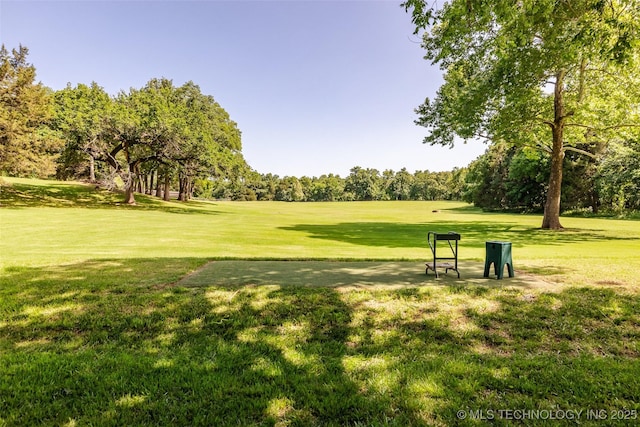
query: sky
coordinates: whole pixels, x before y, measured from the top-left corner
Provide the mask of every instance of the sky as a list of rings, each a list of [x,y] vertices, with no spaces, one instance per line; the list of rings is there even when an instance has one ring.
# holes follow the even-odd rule
[[[426,145],[421,142],[429,130],[414,124],[416,107],[435,94],[442,81],[442,71],[425,59],[419,36],[414,35],[410,17],[400,5],[401,0],[304,0],[98,1],[58,1],[0,0],[0,42],[10,49],[23,45],[29,49],[28,61],[36,67],[37,80],[56,91],[70,85],[97,83],[111,94],[144,86],[151,78],[170,78],[177,87],[190,80],[199,85],[203,93],[213,96],[237,124],[242,133],[243,155],[251,167],[261,173],[272,173],[281,176],[318,176],[331,173],[346,177],[353,167],[415,171],[419,170],[442,171],[467,165],[487,148],[482,142],[458,143],[454,148]]]

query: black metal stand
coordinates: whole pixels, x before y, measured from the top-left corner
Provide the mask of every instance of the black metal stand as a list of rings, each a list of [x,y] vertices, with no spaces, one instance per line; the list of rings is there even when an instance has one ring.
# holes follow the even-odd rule
[[[433,270],[437,279],[438,277],[437,268],[445,268],[445,275],[450,270],[456,271],[458,278],[460,278],[460,273],[458,270],[458,242],[461,238],[460,234],[454,232],[442,233],[433,232],[429,231],[427,237],[428,243],[432,253],[433,261],[426,263],[426,269],[425,274],[428,274],[428,270]],[[437,256],[437,241],[446,241],[451,251],[452,256],[442,257]],[[440,261],[446,261],[449,260],[454,260],[453,264],[449,262],[437,262]],[[451,244],[455,241],[455,245]]]

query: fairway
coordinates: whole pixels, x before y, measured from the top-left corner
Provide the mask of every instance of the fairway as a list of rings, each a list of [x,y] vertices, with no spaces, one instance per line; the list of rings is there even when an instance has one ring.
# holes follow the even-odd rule
[[[564,232],[540,231],[540,216],[488,213],[458,202],[370,202],[336,203],[215,202],[166,203],[140,195],[138,206],[122,206],[117,195],[74,183],[5,179],[0,208],[2,271],[0,279],[0,426],[27,425],[313,425],[414,426],[483,425],[487,422],[468,415],[501,410],[604,411],[606,419],[580,418],[580,425],[618,425],[612,414],[631,422],[640,410],[640,281],[640,221],[597,218],[563,218]],[[429,257],[425,236],[429,230],[460,232],[460,280],[455,273],[425,276],[424,263]],[[512,241],[516,278],[483,278],[485,241]],[[497,425],[512,425],[517,419],[493,419]],[[556,420],[553,424],[575,425],[575,419]],[[550,425],[548,420],[531,420],[526,425]]]
[[[590,218],[562,218],[566,229],[560,232],[540,230],[541,215],[487,213],[460,202],[346,202],[324,203],[246,202],[214,202],[168,203],[141,196],[138,207],[122,205],[117,195],[68,183],[11,179],[12,186],[3,188],[2,231],[2,266],[44,267],[90,260],[153,258],[199,259],[202,266],[211,259],[297,260],[346,260],[425,261],[430,254],[426,241],[427,231],[456,231],[462,235],[459,256],[461,260],[484,262],[485,241],[501,240],[513,242],[513,262],[518,270],[540,275],[559,284],[611,284],[631,288],[640,283],[636,273],[640,268],[640,221]]]

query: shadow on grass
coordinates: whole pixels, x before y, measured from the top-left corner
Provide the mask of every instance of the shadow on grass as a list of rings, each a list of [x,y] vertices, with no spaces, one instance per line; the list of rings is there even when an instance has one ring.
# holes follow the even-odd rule
[[[614,237],[600,233],[601,230],[589,229],[566,229],[562,231],[543,230],[538,228],[525,227],[521,224],[505,222],[474,221],[458,222],[437,222],[409,224],[383,222],[354,222],[323,225],[315,224],[300,224],[282,229],[292,231],[308,233],[311,238],[344,242],[357,245],[368,246],[425,248],[428,231],[446,232],[453,231],[461,234],[461,245],[468,247],[485,247],[485,241],[500,240],[511,241],[514,245],[521,246],[558,245],[585,241],[634,240],[634,237]]]
[[[135,194],[137,204],[132,206],[123,202],[125,195],[121,192],[116,192],[98,188],[94,185],[53,181],[52,182],[40,181],[47,184],[27,184],[17,183],[3,184],[0,193],[0,206],[4,208],[50,207],[59,208],[81,208],[155,210],[161,210],[165,212],[184,214],[218,214],[215,210],[211,209],[211,205],[195,201],[179,202],[185,206],[178,206],[148,195]]]
[[[568,289],[550,293],[511,288],[467,285],[484,291],[464,291],[465,284],[442,282],[443,286],[406,286],[394,289],[285,285],[268,283],[241,286],[219,282],[183,287],[177,279],[205,263],[206,259],[167,259],[99,260],[47,268],[15,267],[4,271],[0,290],[0,421],[9,425],[54,424],[141,425],[384,425],[411,426],[444,425],[477,425],[477,420],[456,417],[457,412],[496,409],[640,409],[637,400],[640,390],[637,373],[640,369],[640,296],[618,294],[610,289]],[[497,419],[497,425],[508,425],[511,421]],[[559,424],[572,425],[572,420],[559,420]]]
[[[302,261],[248,260],[217,260],[209,263],[197,271],[181,279],[177,284],[186,287],[215,285],[220,286],[277,285],[283,287],[297,286],[316,287],[348,287],[370,289],[417,287],[428,286],[448,286],[464,289],[488,289],[493,286],[512,286],[524,288],[535,288],[553,286],[539,277],[519,272],[516,277],[497,282],[493,267],[489,278],[484,278],[484,262],[460,261],[459,268],[462,277],[458,279],[455,272],[446,274],[444,268],[439,269],[440,276],[436,279],[433,271],[426,275],[424,262],[383,261],[328,261],[308,260]],[[556,269],[554,274],[562,274],[566,270]],[[545,271],[546,275],[553,275],[549,272]]]

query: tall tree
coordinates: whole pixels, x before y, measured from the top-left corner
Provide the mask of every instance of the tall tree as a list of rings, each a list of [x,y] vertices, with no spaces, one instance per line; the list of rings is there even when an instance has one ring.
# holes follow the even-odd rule
[[[55,173],[55,162],[63,142],[46,125],[52,113],[50,91],[41,84],[35,82],[35,67],[27,62],[28,49],[22,46],[9,52],[3,44],[0,48],[0,172],[18,176],[35,176],[46,177]]]
[[[586,154],[582,144],[629,138],[629,132],[637,132],[640,120],[640,3],[636,0],[505,0],[485,1],[451,0],[439,8],[428,4],[427,0],[407,0],[403,5],[407,11],[411,10],[416,33],[424,29],[423,46],[427,52],[425,58],[441,66],[444,72],[444,83],[433,100],[428,99],[417,110],[420,118],[415,122],[431,130],[425,141],[431,144],[453,145],[456,137],[464,139],[486,138],[492,141],[525,144],[542,148],[551,154],[550,174],[542,227],[550,229],[562,228],[559,218],[564,156],[567,149]]]
[[[88,169],[88,179],[93,182],[96,180],[95,168],[96,160],[99,160],[106,147],[103,139],[105,119],[110,113],[112,100],[102,87],[94,82],[89,86],[79,83],[75,88],[70,85],[54,94],[55,106],[55,113],[53,121],[53,126],[61,131],[66,141],[60,172],[61,177],[65,178],[70,174],[75,176],[77,168]]]
[[[380,199],[383,193],[382,188],[382,178],[378,169],[364,168],[356,166],[350,170],[350,174],[345,181],[345,192],[353,194],[355,199],[367,201]]]
[[[235,122],[231,120],[227,112],[209,95],[202,94],[199,87],[192,82],[188,82],[176,89],[177,102],[181,106],[175,109],[180,112],[182,124],[181,142],[174,157],[179,167],[181,187],[185,192],[180,191],[180,199],[184,200],[190,196],[190,190],[193,180],[199,176],[216,176],[225,175],[235,179],[248,168],[241,152],[241,134]]]
[[[409,173],[405,168],[403,168],[398,172],[394,174],[392,170],[386,181],[386,189],[388,196],[391,200],[409,200],[411,196],[411,191],[414,181],[414,176]],[[382,176],[386,176],[388,172],[384,171]]]
[[[174,87],[172,81],[167,79],[152,79],[141,89],[132,89],[127,93],[122,92],[117,96],[107,124],[105,137],[110,143],[110,147],[103,157],[120,174],[126,185],[126,203],[135,203],[134,191],[139,179],[142,164],[151,162],[162,166],[165,182],[169,176],[178,176],[181,200],[189,199],[195,177],[216,175],[244,165],[244,160],[241,155],[240,131],[224,109],[210,96],[202,94],[198,86],[190,82],[178,88]]]
[[[114,106],[108,118],[105,130],[105,138],[109,144],[102,157],[122,179],[125,184],[125,202],[129,204],[135,204],[135,188],[139,165],[145,161],[155,158],[155,154],[151,146],[155,140],[154,129],[148,129],[149,119],[144,115],[150,110],[143,107],[150,107],[150,99],[145,99],[145,93],[131,88],[130,94],[119,93],[115,99]]]

